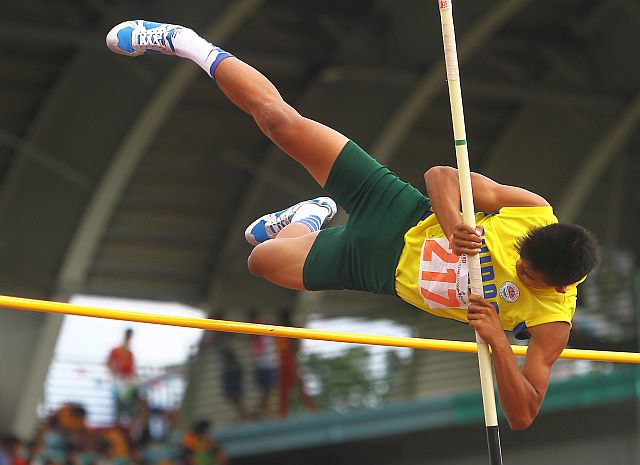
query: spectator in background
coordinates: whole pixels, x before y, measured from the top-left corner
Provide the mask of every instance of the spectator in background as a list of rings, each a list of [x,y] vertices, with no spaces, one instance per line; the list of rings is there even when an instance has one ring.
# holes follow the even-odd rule
[[[58,461],[63,461],[66,445],[66,439],[59,425],[59,421],[56,413],[52,414],[42,423],[30,448],[30,463],[33,465],[41,465],[47,460],[51,458]]]
[[[115,426],[106,428],[100,431],[99,432],[98,450],[103,461],[116,465],[123,465],[128,463],[128,458],[130,455],[130,450],[129,439],[126,432],[123,427],[117,425]]]
[[[146,446],[150,442],[151,438],[150,422],[151,416],[151,410],[146,400],[140,396],[135,399],[135,406],[132,410],[132,415],[131,420],[128,426],[128,435],[131,446],[135,448],[141,448]]]
[[[297,361],[298,339],[276,337],[280,366],[278,381],[279,403],[279,409],[278,413],[280,417],[285,417],[288,412],[292,389],[299,393],[300,399],[309,410],[315,410],[316,406],[314,400],[306,393],[304,383],[298,372]],[[284,326],[292,326],[291,313],[289,308],[283,308],[280,314],[280,324]]]
[[[4,442],[5,441],[0,441],[0,465],[11,465],[10,457],[8,452],[5,447]]]
[[[65,465],[85,465],[82,457],[83,453],[83,450],[73,445],[69,445],[66,449]]]
[[[137,395],[137,385],[135,363],[134,356],[130,347],[133,331],[131,328],[127,328],[124,334],[123,342],[118,346],[111,350],[107,360],[107,366],[113,378],[114,384],[114,399],[116,407],[116,423],[130,419],[132,406]]]
[[[42,432],[42,423],[38,429],[37,429],[33,439],[25,443],[27,462],[31,465],[39,465],[40,463],[39,457],[42,449],[42,442],[40,439]]]
[[[96,439],[96,450],[97,454],[96,459],[96,465],[116,465],[115,455],[114,450],[114,445],[106,438],[99,434]]]
[[[201,348],[213,348],[218,352],[220,365],[221,383],[224,396],[234,407],[237,417],[244,422],[248,417],[244,403],[243,369],[233,345],[233,339],[238,336],[230,333],[211,331],[205,331],[201,343]],[[224,319],[224,313],[218,312],[213,318],[219,320]]]
[[[182,451],[183,465],[224,465],[227,461],[224,453],[216,444],[211,434],[211,423],[206,418],[195,422],[185,434],[183,438]]]
[[[86,446],[88,433],[86,422],[86,409],[80,404],[72,402],[67,402],[60,407],[54,414],[57,420],[57,424],[63,436],[66,447],[70,446],[78,448],[83,448]]]
[[[28,465],[27,461],[21,453],[22,443],[17,437],[11,434],[5,434],[0,440],[0,464],[5,465]]]
[[[258,410],[256,413],[256,418],[263,418],[269,416],[269,406],[271,394],[277,380],[278,374],[278,359],[275,338],[267,336],[255,335],[252,338],[252,350],[254,369],[254,376],[256,384],[260,393],[259,399]],[[249,311],[249,319],[253,322],[263,324],[265,323],[261,316],[254,308]]]

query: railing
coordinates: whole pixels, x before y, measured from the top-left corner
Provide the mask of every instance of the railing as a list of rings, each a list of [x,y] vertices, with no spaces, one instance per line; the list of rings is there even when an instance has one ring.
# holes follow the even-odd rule
[[[51,364],[45,385],[44,395],[38,409],[41,418],[44,418],[67,402],[74,402],[82,405],[87,412],[87,422],[89,426],[98,427],[113,424],[115,417],[114,388],[112,378],[105,365],[93,362],[54,359]],[[139,384],[142,395],[151,409],[174,410],[180,407],[185,390],[186,383],[183,366],[156,367],[148,366],[137,367]]]
[[[351,409],[372,408],[394,403],[468,392],[477,390],[479,386],[477,359],[470,354],[338,344],[328,344],[322,351],[310,350],[303,343],[297,358],[298,370],[307,394],[313,397],[317,412],[328,411],[344,412]],[[242,411],[247,413],[250,421],[272,420],[280,416],[279,388],[277,382],[272,388],[267,415],[262,415],[259,408],[261,397],[254,380],[250,335],[226,335],[234,348],[242,374],[243,394],[237,398],[243,403],[240,409],[225,396],[221,368],[221,352],[215,345],[201,349],[189,368],[190,385],[187,396],[186,417],[193,419],[200,417],[213,419],[219,427],[244,422]],[[559,381],[594,373],[608,373],[613,367],[608,363],[560,360],[553,367],[553,380]],[[306,415],[312,414],[296,386],[291,389],[287,416]],[[471,334],[467,326],[446,322],[442,325],[448,329],[441,336],[460,341]],[[439,319],[429,318],[429,325],[440,324]]]
[[[477,361],[472,355],[464,354],[327,343],[320,348],[301,341],[297,356],[298,371],[306,393],[313,397],[316,411],[339,411],[380,406],[392,403],[471,391],[478,388]],[[187,421],[203,418],[213,419],[218,427],[243,422],[277,418],[281,415],[277,382],[272,388],[266,413],[260,410],[261,394],[256,385],[253,371],[252,336],[226,333],[215,333],[214,341],[201,349],[184,367],[140,367],[139,371],[145,394],[151,406],[161,409],[181,409]],[[602,269],[581,286],[581,296],[573,333],[581,347],[620,350],[636,350],[634,290],[632,270],[618,265],[614,293],[607,285],[611,269]],[[104,365],[66,360],[53,360],[40,410],[43,416],[67,401],[82,403],[88,411],[88,423],[97,427],[113,423],[114,407],[111,379]],[[553,367],[553,380],[562,380],[595,372],[604,374],[612,370],[611,363],[560,360]],[[418,334],[416,328],[423,320],[431,332],[427,336],[455,340],[468,340],[472,335],[468,327],[425,316],[421,318],[416,317],[413,334]],[[222,378],[223,349],[234,353],[242,372],[241,380],[242,392],[233,402],[225,393]],[[291,401],[285,415],[310,415],[296,385],[290,392]],[[603,322],[601,317],[607,310],[598,303],[604,300],[617,302],[615,307],[606,312],[607,320]],[[592,329],[596,323],[608,330],[600,335]]]

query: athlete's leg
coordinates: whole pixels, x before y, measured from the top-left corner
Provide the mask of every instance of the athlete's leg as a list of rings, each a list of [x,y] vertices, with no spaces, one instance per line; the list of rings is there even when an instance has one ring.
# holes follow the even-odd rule
[[[324,186],[334,162],[347,141],[346,137],[332,129],[302,116],[284,101],[273,84],[254,68],[207,42],[190,29],[175,25],[135,20],[122,23],[114,27],[107,35],[107,44],[112,51],[129,56],[137,56],[153,52],[179,56],[193,60],[215,79],[223,93],[236,105],[252,116],[263,133],[287,154],[303,165],[320,185]]]
[[[323,187],[335,160],[347,141],[346,137],[333,129],[302,116],[292,107],[284,101],[273,84],[254,68],[234,57],[231,57],[222,61],[217,67],[214,76],[222,92],[236,105],[252,115],[262,132],[287,154],[303,165],[316,181]]]
[[[191,59],[214,77],[223,93],[237,106],[253,116],[260,129],[286,153],[303,165],[323,188],[334,163],[348,141],[346,137],[331,128],[303,117],[283,100],[274,85],[255,69],[207,42],[191,30],[180,26],[135,20],[122,23],[114,27],[107,36],[107,45],[114,52],[131,56],[137,56],[153,52],[176,55]],[[302,274],[305,260],[318,234],[310,234],[317,222],[319,228],[327,217],[325,212],[323,217],[313,218],[313,213],[308,217],[309,221],[291,224],[282,229],[283,225],[279,225],[277,235],[282,234],[278,240],[268,240],[256,247],[249,258],[249,267],[251,272],[279,285],[295,289],[304,289]],[[330,210],[329,217],[335,213]],[[274,238],[270,235],[264,240]],[[247,239],[256,239],[255,235]]]
[[[251,273],[281,287],[298,290],[304,290],[303,275],[304,264],[308,254],[319,232],[310,233],[310,229],[302,223],[292,223],[283,229],[276,238],[257,245],[252,251],[248,259],[248,266]]]
[[[273,283],[284,287],[296,289],[303,289],[303,278],[302,273],[307,256],[322,225],[331,220],[337,211],[336,205],[330,198],[324,197],[302,202],[282,211],[265,215],[252,223],[245,232],[245,236],[250,244],[256,245],[248,260],[249,269],[255,275],[263,277]]]

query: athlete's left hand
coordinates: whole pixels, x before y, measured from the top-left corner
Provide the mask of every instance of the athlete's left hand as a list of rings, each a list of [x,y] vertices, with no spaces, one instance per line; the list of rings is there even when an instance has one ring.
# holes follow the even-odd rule
[[[459,223],[454,225],[452,233],[449,238],[450,244],[454,254],[460,256],[464,254],[475,255],[479,253],[482,247],[482,226],[477,226],[475,230],[469,225],[463,223]]]
[[[498,338],[504,338],[505,336],[499,318],[498,314],[489,301],[477,295],[470,294],[469,298],[470,302],[468,308],[467,316],[471,327],[477,332],[484,341],[491,345],[499,340]]]

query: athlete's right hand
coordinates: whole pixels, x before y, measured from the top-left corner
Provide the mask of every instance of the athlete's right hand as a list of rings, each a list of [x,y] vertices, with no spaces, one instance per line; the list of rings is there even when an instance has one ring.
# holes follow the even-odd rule
[[[454,224],[454,229],[449,239],[453,252],[459,256],[463,254],[473,255],[478,254],[482,246],[482,239],[481,235],[482,229],[480,225],[475,230],[470,226],[463,223]]]

